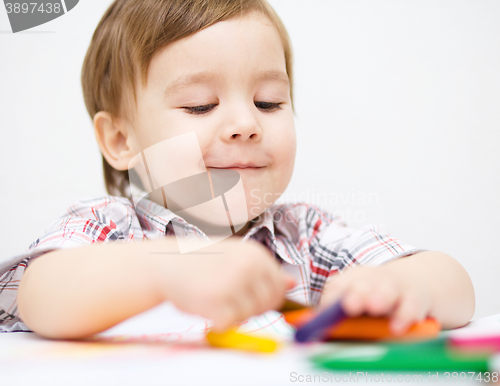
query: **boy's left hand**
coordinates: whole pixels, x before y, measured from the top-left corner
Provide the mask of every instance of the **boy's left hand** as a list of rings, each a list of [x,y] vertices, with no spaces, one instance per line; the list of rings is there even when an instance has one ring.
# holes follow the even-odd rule
[[[391,329],[396,334],[402,334],[414,323],[423,319],[429,315],[431,308],[431,295],[429,287],[422,278],[406,275],[399,275],[392,269],[390,264],[374,267],[356,267],[348,270],[344,273],[333,277],[326,285],[320,303],[320,308],[324,308],[340,299],[346,315],[354,317],[365,313],[371,316],[389,316],[391,320]]]

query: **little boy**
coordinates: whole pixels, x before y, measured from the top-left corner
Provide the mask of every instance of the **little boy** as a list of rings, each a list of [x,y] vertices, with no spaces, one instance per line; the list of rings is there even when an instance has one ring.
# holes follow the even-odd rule
[[[394,332],[400,332],[427,315],[437,318],[446,329],[466,324],[474,312],[474,295],[471,281],[459,262],[444,254],[417,249],[392,237],[375,225],[354,232],[325,212],[307,204],[273,205],[290,181],[294,164],[296,142],[292,103],[292,64],[290,43],[283,24],[265,0],[162,0],[116,0],[107,10],[95,32],[83,65],[82,80],[85,102],[94,124],[96,138],[103,156],[104,173],[109,196],[75,203],[50,231],[35,242],[27,253],[9,260],[0,271],[0,327],[5,331],[29,329],[50,338],[82,338],[103,330],[164,301],[171,301],[180,309],[212,319],[215,330],[223,331],[234,323],[270,309],[278,309],[286,297],[308,305],[322,307],[340,299],[347,314],[391,315]],[[190,248],[191,253],[182,253],[180,245],[196,245],[211,238],[177,211],[161,183],[155,194],[145,196],[144,190],[153,191],[153,166],[143,163],[152,148],[163,142],[194,135],[196,160],[183,156],[184,147],[172,147],[171,152],[157,152],[154,168],[183,176],[189,162],[208,176],[214,200],[213,180],[217,173],[238,173],[244,198],[245,222],[231,217],[230,198],[224,201],[233,236],[222,241]],[[143,162],[137,183],[130,187],[129,168]],[[202,222],[217,222],[209,212],[201,212]]]

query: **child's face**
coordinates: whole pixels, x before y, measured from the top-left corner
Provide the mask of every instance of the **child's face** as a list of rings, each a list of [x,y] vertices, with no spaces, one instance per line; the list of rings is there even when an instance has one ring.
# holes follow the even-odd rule
[[[176,42],[157,52],[152,59],[148,72],[147,87],[138,88],[136,124],[131,132],[133,145],[139,151],[172,137],[195,131],[206,168],[232,168],[240,173],[245,191],[249,219],[255,218],[275,202],[284,191],[292,177],[296,148],[296,139],[290,93],[282,43],[278,32],[268,19],[259,13],[254,13],[247,16],[217,23],[189,37]]]

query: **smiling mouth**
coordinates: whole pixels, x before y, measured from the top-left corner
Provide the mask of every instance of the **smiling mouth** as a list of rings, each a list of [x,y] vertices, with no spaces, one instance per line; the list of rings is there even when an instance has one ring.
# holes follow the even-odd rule
[[[230,165],[226,166],[217,167],[211,166],[207,166],[207,168],[218,169],[236,169],[240,170],[247,169],[259,169],[263,168],[263,166],[259,166],[243,165]]]

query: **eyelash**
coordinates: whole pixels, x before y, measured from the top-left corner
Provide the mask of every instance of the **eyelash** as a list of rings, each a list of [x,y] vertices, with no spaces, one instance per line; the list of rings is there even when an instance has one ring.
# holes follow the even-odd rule
[[[200,115],[205,114],[209,112],[215,107],[218,106],[215,104],[211,104],[207,105],[190,107],[181,107],[186,110],[187,113],[196,115]],[[281,110],[282,108],[280,107],[281,103],[261,102],[255,102],[256,106],[258,104],[263,104],[268,106],[270,107],[264,108],[260,108],[267,112],[271,112],[277,110]]]

